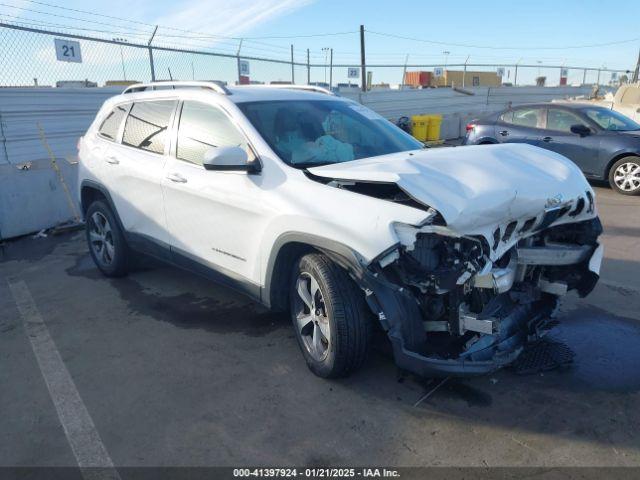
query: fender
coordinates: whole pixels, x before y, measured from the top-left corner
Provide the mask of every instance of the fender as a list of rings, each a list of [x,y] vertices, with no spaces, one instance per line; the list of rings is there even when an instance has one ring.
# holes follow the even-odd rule
[[[273,282],[278,255],[287,244],[299,244],[311,247],[325,254],[333,261],[349,272],[356,280],[361,280],[364,276],[367,267],[367,263],[361,255],[351,248],[337,241],[323,237],[307,233],[299,232],[285,232],[278,237],[274,243],[270,253],[264,277],[264,285],[261,292],[261,300],[264,305],[270,308],[276,307],[273,303],[273,296],[281,286]]]
[[[115,207],[115,205],[109,192],[105,186],[99,183],[92,180],[83,180],[81,184],[80,191],[80,200],[83,218],[89,205],[84,205],[82,201],[82,191],[86,188],[88,188],[99,191],[105,198],[116,219],[121,230],[126,233],[118,213]]]
[[[640,153],[637,149],[631,148],[625,148],[615,152],[615,154],[610,156],[605,165],[605,169],[601,171],[599,176],[597,178],[605,180],[608,180],[609,171],[613,164],[618,160],[623,157],[627,156],[631,156],[640,157]]]

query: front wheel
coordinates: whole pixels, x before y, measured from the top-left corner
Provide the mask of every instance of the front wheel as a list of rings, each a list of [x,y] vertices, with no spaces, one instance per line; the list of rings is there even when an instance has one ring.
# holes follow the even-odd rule
[[[324,378],[333,378],[346,376],[361,366],[366,358],[371,336],[371,319],[366,306],[363,293],[345,271],[332,262],[329,258],[321,254],[309,254],[302,257],[294,268],[290,290],[290,300],[291,314],[298,342],[310,370],[317,375]]]
[[[640,194],[640,157],[630,156],[621,159],[614,163],[610,170],[609,177],[609,182],[613,190],[624,195],[636,195]]]

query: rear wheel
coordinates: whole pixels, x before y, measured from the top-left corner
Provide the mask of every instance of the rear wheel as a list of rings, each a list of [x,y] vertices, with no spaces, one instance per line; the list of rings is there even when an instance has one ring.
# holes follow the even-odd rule
[[[325,256],[320,254],[308,254],[301,258],[294,269],[290,291],[291,314],[298,342],[310,370],[320,377],[331,378],[346,376],[361,366],[366,358],[371,336],[371,319],[366,306],[363,293],[344,271]]]
[[[102,273],[109,277],[118,277],[126,275],[128,262],[128,250],[124,236],[109,206],[103,201],[95,201],[89,207],[86,214],[86,235],[91,256]]]
[[[609,182],[612,188],[617,192],[626,195],[636,195],[640,194],[640,157],[628,156],[621,159],[614,163],[609,172]]]

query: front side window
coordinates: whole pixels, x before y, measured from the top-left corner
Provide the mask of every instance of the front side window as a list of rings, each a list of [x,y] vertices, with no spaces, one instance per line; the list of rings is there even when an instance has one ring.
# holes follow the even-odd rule
[[[542,128],[543,124],[543,109],[539,108],[524,108],[522,109],[514,110],[513,114],[512,123],[516,125],[533,128]]]
[[[130,105],[131,104],[125,104],[123,105],[119,105],[112,110],[103,121],[99,128],[99,134],[104,137],[115,142],[122,122],[125,117]]]
[[[168,138],[167,131],[172,113],[176,102],[171,100],[163,100],[161,101],[149,101],[134,103],[132,108],[126,120],[122,143],[129,146],[160,154],[164,153],[166,143]]]
[[[253,125],[278,156],[287,164],[299,168],[336,163],[424,148],[422,144],[387,120],[360,104],[337,100],[281,100],[239,103],[238,106]]]
[[[197,164],[202,166],[206,150],[216,147],[238,146],[246,150],[251,161],[253,155],[244,137],[221,110],[210,105],[193,101],[185,101],[182,108],[178,131],[176,154],[178,159]]]
[[[556,131],[567,132],[571,132],[571,126],[585,123],[582,119],[570,112],[564,110],[552,108],[548,110],[547,119],[547,129]]]
[[[615,131],[625,131],[640,130],[640,124],[617,112],[602,107],[586,108],[583,112],[604,130]]]

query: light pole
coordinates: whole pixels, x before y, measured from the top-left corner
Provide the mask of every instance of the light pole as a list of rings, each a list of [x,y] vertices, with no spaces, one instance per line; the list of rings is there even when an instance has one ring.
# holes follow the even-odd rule
[[[450,51],[444,51],[442,52],[445,57],[444,68],[446,71],[447,65],[448,56],[450,53]]]
[[[125,81],[127,80],[124,60],[122,46],[122,42],[128,42],[126,38],[116,38],[111,39],[116,42],[120,42],[119,44],[121,59],[122,68],[123,72],[123,76]]]

